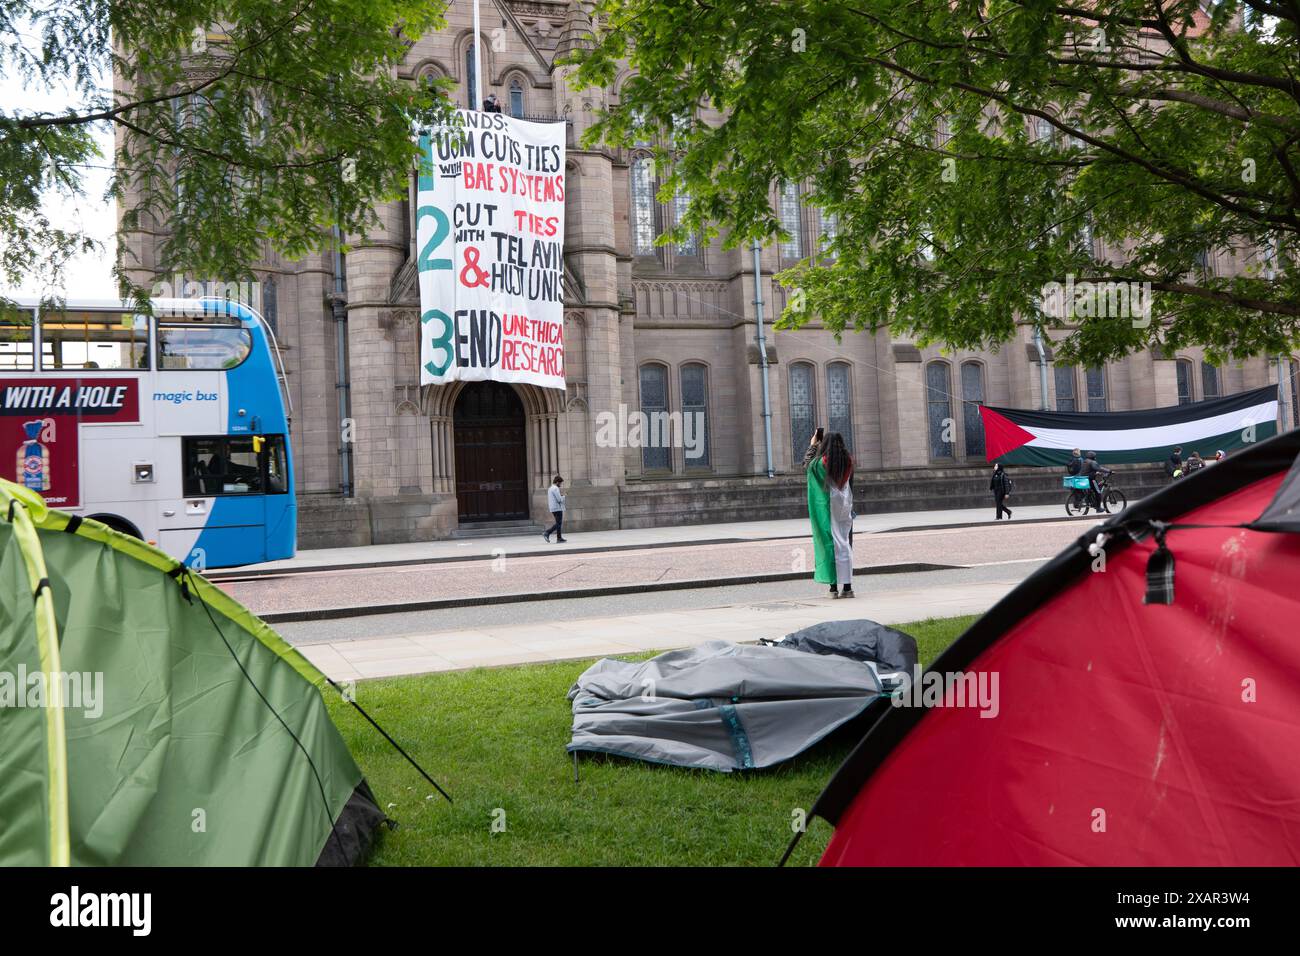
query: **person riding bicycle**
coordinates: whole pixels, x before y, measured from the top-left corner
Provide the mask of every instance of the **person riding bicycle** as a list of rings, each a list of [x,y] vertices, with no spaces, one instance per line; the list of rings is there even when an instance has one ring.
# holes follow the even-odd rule
[[[1098,482],[1099,478],[1103,480],[1113,474],[1112,470],[1104,468],[1096,459],[1095,451],[1088,451],[1084,459],[1080,475],[1089,479],[1089,501],[1094,510],[1109,512],[1109,508],[1102,502]]]
[[[1081,471],[1083,463],[1080,449],[1073,449],[1072,456],[1067,465],[1067,474],[1071,476],[1078,476]]]

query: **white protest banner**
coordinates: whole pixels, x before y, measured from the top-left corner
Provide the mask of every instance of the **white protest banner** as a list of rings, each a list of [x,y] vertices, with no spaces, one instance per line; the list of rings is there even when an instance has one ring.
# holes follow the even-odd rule
[[[421,163],[417,196],[417,236],[420,303],[420,383],[492,380],[564,389],[563,266],[565,123],[531,123],[498,113],[458,111],[464,127],[439,128],[421,137]]]

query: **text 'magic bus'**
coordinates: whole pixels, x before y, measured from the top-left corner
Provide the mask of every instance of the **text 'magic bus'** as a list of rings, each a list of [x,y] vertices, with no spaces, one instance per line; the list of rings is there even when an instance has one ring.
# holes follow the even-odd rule
[[[253,308],[228,299],[154,300],[152,317],[140,315],[126,301],[68,300],[58,310],[21,300],[19,312],[0,316],[0,475],[41,493],[50,506],[95,519],[151,542],[199,570],[293,557],[296,544],[296,505],[282,369],[273,335]]]

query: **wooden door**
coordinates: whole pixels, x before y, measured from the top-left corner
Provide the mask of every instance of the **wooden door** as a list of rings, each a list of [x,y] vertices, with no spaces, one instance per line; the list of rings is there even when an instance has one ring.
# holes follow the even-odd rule
[[[456,482],[459,516],[465,522],[525,519],[529,515],[528,498],[525,414],[519,396],[508,384],[488,381],[468,384],[458,396],[453,413]]]

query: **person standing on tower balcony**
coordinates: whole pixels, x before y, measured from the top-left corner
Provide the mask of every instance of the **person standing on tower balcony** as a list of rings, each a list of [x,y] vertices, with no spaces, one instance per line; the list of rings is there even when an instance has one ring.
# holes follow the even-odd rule
[[[563,516],[566,509],[565,496],[561,488],[564,478],[557,474],[548,490],[548,506],[555,520],[553,525],[545,531],[543,536],[548,544],[552,533],[556,534],[556,543],[567,543],[562,534],[562,528]]]

